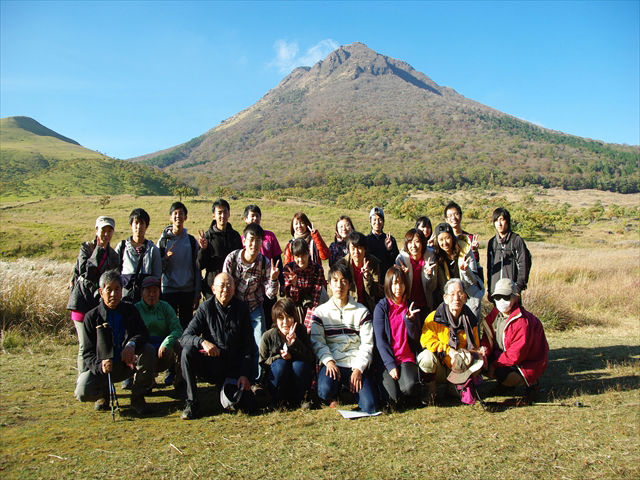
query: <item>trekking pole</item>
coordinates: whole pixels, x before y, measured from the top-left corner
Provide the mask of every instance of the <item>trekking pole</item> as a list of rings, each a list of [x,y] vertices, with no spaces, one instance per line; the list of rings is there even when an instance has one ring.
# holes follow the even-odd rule
[[[96,353],[99,360],[104,360],[113,358],[114,354],[113,349],[113,335],[111,327],[108,323],[104,323],[96,326],[97,339],[96,344]],[[120,412],[119,406],[116,393],[115,386],[111,379],[111,374],[107,373],[109,393],[109,398],[113,422],[115,422],[115,411]]]

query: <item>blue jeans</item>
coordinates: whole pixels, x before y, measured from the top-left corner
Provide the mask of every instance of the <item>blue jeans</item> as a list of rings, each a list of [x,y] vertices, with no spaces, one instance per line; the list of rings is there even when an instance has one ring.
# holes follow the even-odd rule
[[[262,370],[259,364],[259,348],[263,334],[265,333],[266,329],[263,306],[259,306],[250,312],[251,323],[253,328],[255,345],[254,354],[254,366],[252,382],[256,382],[261,378]]]
[[[304,398],[305,394],[311,386],[313,366],[307,363],[299,360],[291,360],[277,359],[271,365],[267,377],[267,388],[272,399],[277,402],[287,399],[297,403],[301,402]]]
[[[347,367],[338,367],[340,372],[340,380],[335,380],[326,374],[326,366],[323,365],[318,375],[318,395],[323,401],[328,402],[337,397],[341,385],[349,386],[352,373],[352,369]],[[368,413],[375,413],[378,407],[372,380],[367,369],[362,375],[362,387],[359,392],[353,394],[356,401],[361,411]]]

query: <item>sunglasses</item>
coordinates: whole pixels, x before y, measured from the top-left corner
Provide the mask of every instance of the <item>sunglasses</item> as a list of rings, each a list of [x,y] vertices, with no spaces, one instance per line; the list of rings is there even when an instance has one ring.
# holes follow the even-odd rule
[[[511,296],[509,295],[494,295],[493,298],[495,300],[510,300]]]

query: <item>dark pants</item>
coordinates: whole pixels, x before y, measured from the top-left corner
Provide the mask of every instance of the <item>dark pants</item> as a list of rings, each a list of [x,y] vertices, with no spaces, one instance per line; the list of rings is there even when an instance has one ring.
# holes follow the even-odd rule
[[[284,400],[289,400],[296,403],[300,403],[311,386],[313,366],[305,362],[297,360],[295,361],[280,359],[276,359],[270,366],[267,376],[267,387],[270,395],[274,401],[278,402]]]
[[[345,367],[338,367],[340,371],[340,380],[335,380],[326,374],[326,366],[323,366],[318,374],[318,395],[323,401],[328,402],[337,397],[341,385],[349,386],[352,373],[352,369]],[[370,413],[375,413],[377,409],[377,401],[372,380],[367,369],[362,375],[362,387],[359,392],[353,394],[356,401],[363,412]]]
[[[414,363],[409,362],[405,362],[396,367],[399,375],[398,380],[394,380],[390,375],[386,369],[382,372],[381,381],[384,388],[383,397],[386,391],[386,400],[394,404],[398,402],[403,395],[409,397],[415,397],[419,395],[420,391],[420,375],[418,366]]]
[[[236,380],[242,375],[236,370],[228,367],[228,366],[221,356],[215,357],[208,356],[200,352],[198,348],[194,346],[187,346],[182,349],[181,363],[183,379],[186,383],[187,399],[193,401],[197,400],[197,380],[200,379],[209,383],[221,387],[225,380],[229,378]],[[255,410],[256,402],[252,390],[244,391],[238,404],[238,408],[247,411]]]
[[[163,293],[161,297],[163,300],[170,304],[176,313],[183,329],[185,329],[193,317],[193,306],[195,295],[195,291],[189,292]]]

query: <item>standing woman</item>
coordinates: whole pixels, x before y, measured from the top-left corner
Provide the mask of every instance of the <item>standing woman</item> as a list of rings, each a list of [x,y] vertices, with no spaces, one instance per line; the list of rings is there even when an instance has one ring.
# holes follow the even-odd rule
[[[309,245],[310,249],[310,257],[313,262],[321,265],[323,260],[327,260],[331,257],[329,249],[318,231],[312,227],[313,225],[305,214],[301,212],[297,212],[292,218],[291,227],[291,234],[293,238],[289,241],[285,248],[284,255],[284,264],[286,265],[294,260],[291,251],[291,244],[297,238],[303,238]]]
[[[152,276],[160,280],[162,275],[162,261],[159,250],[151,240],[144,238],[150,223],[150,217],[144,209],[136,208],[130,214],[129,221],[133,234],[127,239],[120,242],[115,249],[120,257],[123,288],[123,300],[135,303],[141,300],[142,282],[146,277]]]
[[[416,221],[414,228],[421,231],[425,237],[427,244],[427,249],[433,252],[434,248],[434,242],[432,224],[430,220],[427,216],[420,216]]]
[[[427,249],[426,240],[421,230],[415,229],[410,229],[405,235],[404,247],[396,259],[396,265],[401,268],[407,277],[407,293],[410,300],[420,312],[419,319],[421,328],[428,314],[434,309],[433,294],[437,281],[435,273],[436,262],[434,254]]]
[[[466,303],[475,315],[476,319],[480,318],[481,301],[484,289],[484,285],[477,273],[477,264],[471,249],[465,254],[451,226],[446,223],[441,223],[436,226],[435,233],[436,241],[434,247],[437,265],[436,275],[437,279],[437,285],[434,291],[434,305],[440,305],[444,300],[444,287],[449,279],[458,278],[462,280],[468,296]]]
[[[384,366],[381,376],[381,381],[383,388],[382,395],[387,397],[387,401],[394,407],[398,404],[403,395],[407,397],[417,397],[420,392],[420,375],[415,356],[421,351],[420,340],[421,328],[418,327],[419,311],[412,302],[410,308],[407,303],[409,290],[407,278],[402,269],[397,265],[392,267],[386,272],[384,286],[385,298],[381,299],[376,306],[373,317],[373,326],[377,349]]]
[[[83,242],[77,259],[72,278],[69,285],[71,289],[69,300],[66,308],[71,311],[71,316],[78,336],[79,346],[77,364],[79,376],[85,369],[83,356],[84,346],[83,327],[84,315],[99,305],[98,283],[100,276],[108,270],[120,269],[120,260],[118,255],[110,245],[114,232],[115,224],[113,217],[101,216],[96,219],[95,230],[95,239],[90,242]]]
[[[330,244],[329,249],[330,250],[329,267],[330,267],[349,253],[346,240],[349,234],[355,230],[355,229],[351,220],[348,216],[342,215],[339,218],[336,224],[336,230],[334,235],[335,241]]]

